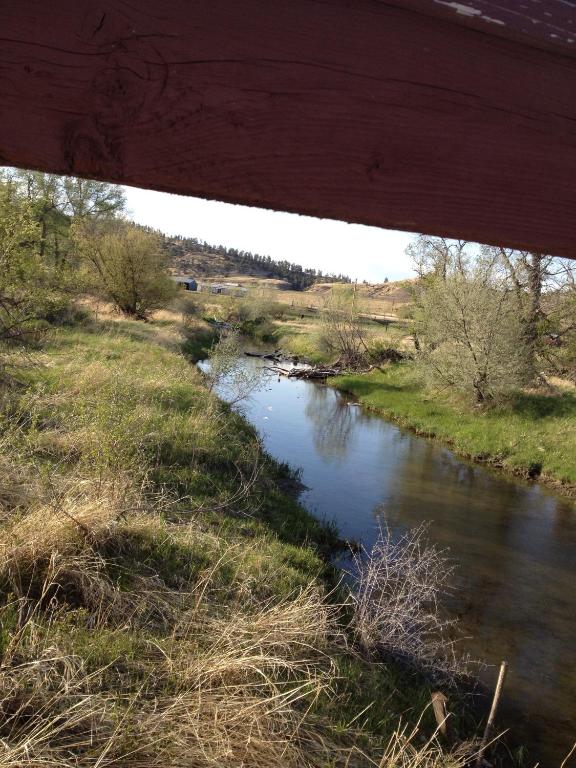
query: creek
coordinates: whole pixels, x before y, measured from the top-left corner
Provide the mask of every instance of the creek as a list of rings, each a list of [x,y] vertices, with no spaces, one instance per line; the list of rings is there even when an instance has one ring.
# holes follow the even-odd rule
[[[537,759],[543,767],[560,765],[576,738],[576,506],[537,484],[523,482],[459,458],[442,445],[415,435],[360,407],[350,398],[325,385],[303,380],[272,377],[239,408],[261,436],[265,449],[276,459],[301,469],[304,486],[300,501],[314,516],[335,522],[342,537],[362,542],[369,549],[383,521],[396,534],[424,523],[429,524],[428,537],[455,561],[456,594],[449,607],[464,633],[463,649],[489,665],[481,674],[482,682],[493,688],[500,660],[508,660],[509,668],[499,725],[512,728],[515,741],[528,746],[531,766]],[[262,364],[250,359],[245,365]]]

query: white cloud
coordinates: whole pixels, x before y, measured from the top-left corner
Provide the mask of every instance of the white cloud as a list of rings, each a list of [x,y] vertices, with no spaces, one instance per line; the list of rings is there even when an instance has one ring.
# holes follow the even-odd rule
[[[166,233],[197,237],[212,244],[219,244],[268,255],[275,259],[283,259],[327,272],[345,273],[354,279],[381,282],[386,277],[392,280],[413,276],[410,261],[403,252],[413,236],[405,233],[330,220],[168,194],[130,187],[126,187],[128,206],[136,222],[158,229]]]

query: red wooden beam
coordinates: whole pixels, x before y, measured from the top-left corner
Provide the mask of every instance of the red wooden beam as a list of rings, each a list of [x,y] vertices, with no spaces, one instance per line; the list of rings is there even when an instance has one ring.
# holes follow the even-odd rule
[[[435,17],[453,21],[464,26],[506,39],[516,40],[537,48],[576,57],[576,3],[572,0],[387,0],[387,4],[403,8],[409,8]]]
[[[0,163],[102,179],[143,187],[401,229],[447,235],[575,257],[576,174],[576,29],[575,5],[567,0],[469,0],[463,3],[434,0],[202,0],[3,0],[0,9]]]

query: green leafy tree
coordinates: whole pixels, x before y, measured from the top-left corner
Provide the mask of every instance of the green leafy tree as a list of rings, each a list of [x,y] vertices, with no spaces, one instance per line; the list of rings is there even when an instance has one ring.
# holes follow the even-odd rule
[[[2,176],[15,187],[19,195],[29,201],[31,211],[38,224],[37,240],[40,257],[45,261],[60,267],[66,264],[74,266],[74,256],[70,238],[70,228],[73,221],[81,219],[96,219],[100,220],[114,217],[123,211],[125,206],[125,196],[121,187],[103,182],[18,169],[4,169]]]
[[[530,355],[526,339],[524,318],[518,307],[518,297],[507,281],[496,253],[472,248],[465,242],[421,237],[411,249],[420,278],[413,286],[414,309],[413,318],[418,363],[437,384],[470,393],[477,403],[483,403],[527,383],[531,376]]]
[[[27,199],[21,197],[13,183],[0,181],[0,341],[4,344],[22,344],[36,337],[41,329],[46,327],[46,318],[63,305],[64,301],[55,272],[43,262],[38,248],[39,226],[32,203]]]
[[[523,328],[511,294],[503,288],[487,284],[478,274],[467,277],[451,276],[444,281],[434,280],[424,294],[420,319],[421,348],[419,354],[420,361],[438,383],[471,393],[478,404],[513,390],[529,381],[529,366],[525,347],[522,343]]]
[[[74,225],[73,235],[78,254],[85,268],[88,283],[116,305],[119,310],[128,316],[144,319],[153,311],[166,305],[176,294],[176,285],[166,274],[166,254],[160,236],[123,220],[113,220],[104,222],[81,220]]]
[[[29,202],[30,209],[38,225],[37,244],[40,258],[44,261],[51,264],[61,264],[66,258],[68,250],[68,241],[69,219],[64,210],[65,206],[65,201],[62,189],[61,177],[36,171],[12,170],[8,172],[9,181],[14,184],[19,194]]]
[[[62,182],[65,199],[66,212],[77,219],[93,218],[104,219],[116,216],[124,211],[126,204],[124,191],[120,186],[98,181],[71,177],[62,177]]]

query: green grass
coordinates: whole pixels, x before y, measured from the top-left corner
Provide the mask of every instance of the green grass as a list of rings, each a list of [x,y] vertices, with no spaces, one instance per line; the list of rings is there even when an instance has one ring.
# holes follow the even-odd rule
[[[181,345],[182,352],[191,363],[195,363],[199,361],[207,358],[213,345],[217,339],[217,332],[215,328],[211,327],[207,327],[196,330],[188,335]]]
[[[198,594],[210,622],[243,611],[263,610],[290,600],[314,583],[328,601],[337,601],[336,575],[328,560],[339,544],[335,530],[311,517],[288,491],[296,485],[291,471],[264,454],[253,428],[207,391],[201,375],[174,342],[175,328],[169,323],[93,322],[54,331],[32,364],[18,369],[19,386],[3,391],[0,434],[6,465],[0,466],[8,491],[0,528],[0,546],[19,560],[17,589],[25,589],[27,599],[41,600],[31,630],[19,636],[12,602],[12,570],[0,570],[0,654],[17,638],[25,658],[56,648],[99,675],[100,689],[138,691],[167,654],[179,653],[175,614],[186,614],[179,595]],[[361,726],[360,739],[383,739],[392,733],[400,718],[416,721],[431,692],[424,680],[392,663],[367,665],[341,644],[324,652],[321,665],[332,664],[335,674],[332,691],[311,701],[312,710],[333,733],[343,732],[364,708],[368,708],[354,728]],[[58,587],[51,587],[49,609],[41,602],[42,581],[57,558],[73,558]],[[193,658],[217,639],[202,634],[202,624],[187,640]],[[135,619],[125,619],[133,605],[143,604]],[[180,684],[171,671],[163,687]],[[98,614],[109,600],[111,613]],[[40,523],[26,526],[26,514]]]
[[[319,323],[317,318],[307,318],[306,322],[298,320],[286,323],[277,323],[278,327],[279,345],[283,351],[302,360],[311,364],[321,364],[330,362],[331,355],[321,348],[319,341]]]
[[[272,532],[288,544],[308,544],[324,549],[334,543],[336,536],[305,512],[295,500],[281,490],[291,482],[289,471],[262,453],[254,430],[238,415],[206,392],[201,374],[180,354],[150,341],[151,325],[145,326],[146,334],[140,339],[140,323],[106,323],[97,329],[59,330],[35,367],[26,373],[27,388],[10,401],[11,415],[26,413],[28,424],[23,436],[27,450],[50,465],[57,462],[66,471],[82,468],[141,470],[145,466],[148,479],[164,492],[180,496],[183,512],[205,506],[219,506],[227,497],[235,495],[240,476],[249,477],[255,461],[261,464],[260,476],[249,492],[248,503],[256,511],[244,518],[241,498],[235,512],[244,525],[260,525],[259,532]],[[227,528],[239,527],[235,516],[219,516],[218,524]]]
[[[411,363],[405,363],[363,375],[348,375],[332,380],[333,386],[356,395],[362,403],[420,434],[434,437],[450,445],[457,453],[478,460],[488,462],[525,477],[541,476],[544,481],[563,485],[565,491],[573,491],[576,484],[576,397],[570,393],[548,396],[525,393],[518,393],[494,407],[482,409],[474,408],[447,391],[435,392],[426,389],[419,380]]]
[[[283,351],[296,356],[309,363],[319,365],[332,363],[337,355],[324,349],[321,340],[322,320],[319,314],[304,314],[303,318],[296,310],[291,310],[284,319],[275,321],[277,329],[278,342]],[[400,348],[402,340],[406,333],[405,323],[399,322],[392,322],[387,325],[365,318],[362,322],[367,348],[376,352],[379,348],[385,348],[389,347]]]

